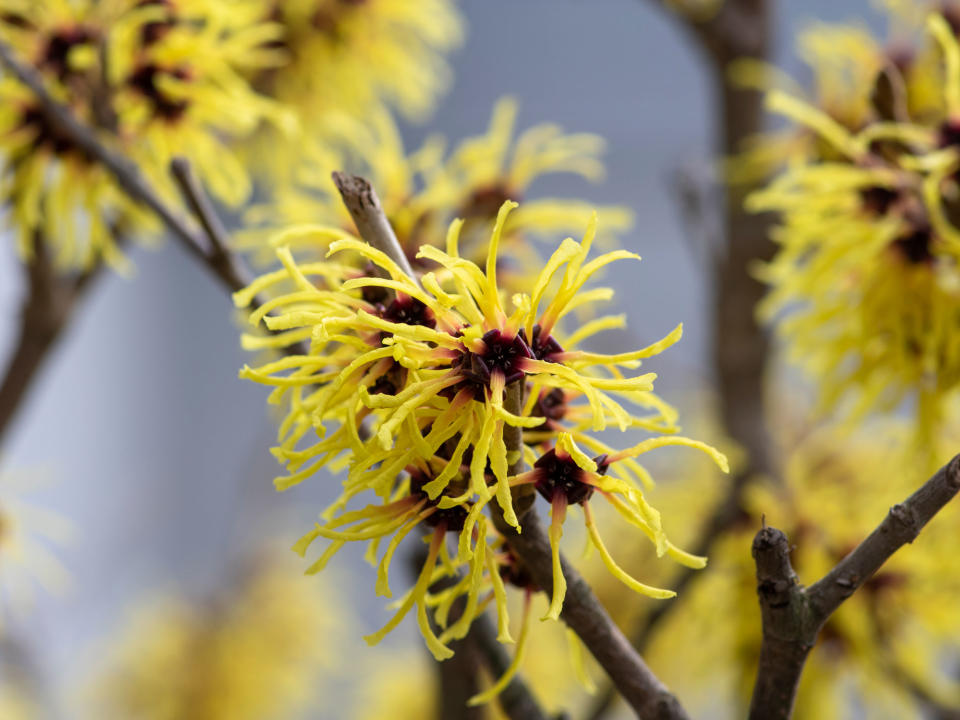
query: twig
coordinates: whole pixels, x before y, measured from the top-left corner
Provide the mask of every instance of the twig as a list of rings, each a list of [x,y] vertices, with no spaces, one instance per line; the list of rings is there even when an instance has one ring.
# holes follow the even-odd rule
[[[100,264],[76,277],[59,276],[51,263],[48,249],[41,235],[36,232],[32,257],[25,267],[28,284],[22,307],[18,339],[0,382],[0,445],[11,422],[48,355],[59,339],[76,304],[103,269]]]
[[[183,157],[175,157],[170,164],[170,170],[184,198],[206,233],[210,247],[206,254],[206,262],[215,268],[219,276],[224,279],[227,285],[235,290],[244,287],[250,282],[246,270],[242,268],[237,257],[229,248],[229,234],[211,202],[193,172],[188,160]],[[255,299],[251,304],[255,304],[259,301]]]
[[[246,287],[249,282],[236,257],[227,263],[220,261],[217,252],[209,252],[203,237],[192,229],[182,215],[168,205],[143,177],[138,168],[126,158],[108,148],[97,136],[94,130],[76,119],[69,108],[56,100],[46,89],[38,73],[18,60],[9,46],[0,40],[0,63],[32,91],[38,100],[45,119],[59,134],[68,139],[84,154],[104,166],[114,178],[119,188],[134,200],[143,204],[157,215],[175,238],[183,245],[190,255],[199,261],[233,292]],[[225,247],[220,252],[229,254]]]
[[[640,718],[681,720],[689,717],[676,698],[652,672],[600,603],[585,580],[565,559],[561,557],[562,570],[567,583],[561,618],[577,635],[605,671],[615,687]],[[537,514],[531,511],[523,518],[522,533],[518,534],[512,528],[500,526],[512,548],[523,562],[539,588],[549,596],[552,591],[552,572],[549,540]]]
[[[960,491],[960,454],[942,468],[904,502],[893,507],[874,531],[820,580],[806,589],[799,583],[790,563],[787,537],[775,528],[765,527],[758,532],[753,543],[763,630],[763,636],[757,678],[750,710],[750,720],[786,720],[791,715],[797,687],[807,656],[814,645],[819,631],[833,612],[866,581],[902,546],[913,541],[935,514]]]
[[[372,185],[365,178],[336,171],[331,174],[334,181],[361,237],[368,243],[390,257],[405,274],[416,281],[417,277],[384,212],[378,197]]]

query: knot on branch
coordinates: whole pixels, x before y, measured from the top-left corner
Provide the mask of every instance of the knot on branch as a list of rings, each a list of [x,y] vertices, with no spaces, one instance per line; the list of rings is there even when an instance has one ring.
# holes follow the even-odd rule
[[[371,184],[365,178],[334,170],[332,174],[333,181],[348,207],[352,204],[365,211],[379,211],[380,207],[379,200]]]
[[[905,504],[898,504],[891,507],[889,512],[890,528],[905,537],[905,542],[910,543],[916,538],[925,523],[918,518],[912,507]]]
[[[786,535],[781,531],[772,527],[764,527],[758,532],[753,541],[752,552],[757,568],[758,592],[762,605],[772,608],[781,608],[790,604],[793,591],[798,586],[798,579],[791,565],[789,556],[790,548]]]
[[[947,464],[944,469],[947,485],[951,488],[960,489],[960,453],[951,459]]]

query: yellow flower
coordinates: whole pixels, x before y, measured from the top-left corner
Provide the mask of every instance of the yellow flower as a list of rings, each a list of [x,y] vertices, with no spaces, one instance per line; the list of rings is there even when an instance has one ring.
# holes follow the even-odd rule
[[[290,473],[274,482],[283,490],[328,467],[349,469],[340,498],[322,514],[323,520],[295,546],[302,554],[318,536],[333,541],[311,570],[319,570],[346,541],[372,541],[369,557],[374,562],[380,540],[391,538],[379,564],[377,591],[389,595],[387,572],[396,546],[419,524],[433,529],[428,555],[414,588],[405,596],[394,619],[370,640],[377,641],[416,606],[423,636],[438,659],[450,654],[444,642],[466,632],[472,613],[438,638],[428,624],[429,586],[466,562],[468,606],[475,609],[484,574],[486,524],[480,512],[494,497],[506,522],[519,528],[513,490],[530,483],[553,504],[554,594],[549,616],[557,618],[565,591],[559,568],[559,541],[567,504],[584,504],[588,530],[611,571],[636,590],[662,598],[671,593],[644,586],[625,574],[608,555],[585,502],[595,488],[656,543],[659,553],[698,567],[704,562],[672,547],[661,531],[658,514],[646,504],[637,481],[648,482],[649,474],[632,458],[663,445],[685,445],[703,450],[725,468],[725,458],[708,446],[685,438],[660,435],[618,452],[586,434],[609,428],[674,430],[672,410],[651,395],[654,374],[624,374],[680,339],[680,327],[651,347],[607,356],[577,349],[576,344],[598,331],[623,325],[620,317],[601,317],[566,337],[566,350],[553,334],[575,308],[612,297],[609,288],[585,288],[592,276],[613,261],[638,257],[621,249],[587,260],[597,231],[594,215],[581,242],[565,239],[523,294],[515,295],[509,308],[498,285],[498,252],[504,227],[515,203],[506,201],[499,210],[483,269],[460,255],[461,220],[450,225],[445,252],[425,244],[416,256],[433,264],[420,278],[409,277],[383,253],[337,229],[295,228],[277,238],[283,270],[267,274],[234,297],[239,307],[246,306],[253,294],[287,285],[294,289],[279,293],[251,314],[251,321],[284,334],[272,340],[248,339],[248,345],[282,344],[310,339],[309,354],[284,357],[257,368],[244,367],[240,376],[275,388],[271,399],[288,407],[275,453]],[[536,465],[530,473],[511,476],[509,466],[521,458],[508,450],[506,436],[509,427],[538,431],[530,443],[550,448],[539,458],[531,446],[523,454]],[[328,257],[350,252],[371,263],[368,273],[355,270],[361,263],[296,262],[287,244],[326,246]],[[504,406],[508,387],[530,386],[530,398],[516,415]],[[547,428],[541,394],[561,392],[563,412],[554,407]],[[353,498],[372,491],[381,501],[360,510],[345,510]],[[623,401],[656,410],[653,417],[636,418],[622,405]],[[458,532],[458,553],[451,559],[444,541],[447,531]],[[602,455],[593,461],[577,446],[574,438]],[[313,430],[321,439],[309,447],[300,444]]]
[[[765,318],[780,317],[780,328],[792,356],[800,360],[819,384],[824,408],[831,408],[843,399],[851,399],[853,417],[873,409],[892,410],[908,397],[915,403],[921,437],[928,437],[940,420],[944,400],[960,383],[960,345],[953,330],[960,321],[960,231],[954,226],[960,190],[955,174],[960,167],[960,49],[955,36],[941,16],[933,16],[928,25],[942,57],[941,112],[911,120],[876,119],[853,134],[825,113],[779,90],[769,94],[769,105],[807,128],[832,148],[836,159],[798,162],[747,202],[751,210],[779,212],[781,220],[772,237],[781,247],[773,262],[760,272],[774,288],[760,310]]]
[[[885,73],[888,67],[895,67],[896,57],[888,57],[886,47],[863,27],[818,22],[798,35],[798,54],[811,70],[810,90],[805,93],[791,78],[769,64],[753,60],[735,61],[731,67],[731,79],[740,85],[765,91],[776,87],[797,96],[852,133],[881,118],[873,103],[879,100],[878,85],[887,79]],[[796,162],[837,159],[837,149],[808,128],[802,126],[764,132],[747,140],[740,154],[728,159],[726,163],[727,178],[732,182],[748,184],[766,180],[776,171]]]
[[[92,702],[99,710],[98,716],[141,718],[145,720],[177,720],[188,717],[204,720],[252,720],[296,716],[311,706],[318,674],[335,670],[335,638],[345,618],[337,606],[275,557],[266,564],[258,566],[215,602],[205,606],[176,596],[162,596],[140,606],[119,633],[96,687]]]
[[[692,568],[704,568],[707,558],[695,556],[681,550],[668,540],[663,530],[659,513],[646,502],[641,489],[632,478],[638,475],[645,479],[649,474],[634,463],[624,462],[657,448],[671,445],[692,447],[707,453],[725,473],[729,471],[726,458],[708,445],[684,437],[667,435],[648,439],[628,449],[604,454],[592,459],[581,450],[567,433],[560,433],[556,445],[537,459],[532,470],[510,479],[511,487],[531,483],[540,495],[551,504],[551,522],[549,530],[553,559],[553,598],[546,617],[557,619],[561,611],[566,585],[560,566],[559,545],[568,506],[581,505],[591,544],[598,550],[604,564],[612,575],[636,592],[658,599],[674,597],[675,592],[641,583],[621,568],[612,557],[602,539],[589,501],[596,491],[609,502],[628,523],[642,531],[656,546],[658,556],[667,555],[675,561]]]
[[[522,202],[505,225],[503,242],[510,250],[503,270],[512,284],[515,276],[543,265],[529,239],[577,231],[587,223],[593,210],[587,203],[570,198],[527,198],[531,184],[538,178],[555,173],[572,173],[593,181],[602,177],[602,138],[586,133],[566,134],[554,125],[537,125],[514,137],[517,105],[507,97],[496,104],[487,132],[464,140],[447,153],[442,138],[431,138],[414,153],[407,154],[394,119],[384,111],[372,113],[368,124],[338,114],[330,120],[330,130],[321,142],[304,142],[296,149],[296,185],[276,183],[270,203],[253,208],[247,218],[256,225],[275,227],[322,222],[353,231],[354,226],[331,179],[331,171],[349,166],[372,182],[400,242],[415,268],[425,268],[430,262],[416,259],[421,244],[437,244],[454,217],[464,218],[460,239],[460,254],[481,265],[484,261],[490,229],[504,200]],[[625,208],[610,205],[599,209],[601,225],[608,234],[622,233],[632,225],[632,214]],[[256,259],[273,261],[261,229],[242,234],[238,246],[257,252]]]
[[[593,684],[587,673],[587,663],[580,641],[573,632],[554,624],[538,626],[535,641],[531,640],[531,609],[539,590],[502,536],[492,530],[487,536],[482,562],[466,570],[456,582],[436,585],[425,594],[424,604],[433,610],[434,621],[442,631],[438,638],[442,642],[463,637],[475,618],[485,612],[494,603],[497,611],[498,641],[507,644],[515,644],[514,658],[500,677],[491,677],[487,687],[468,700],[469,707],[489,703],[507,687],[523,665],[538,697],[548,708],[564,708],[564,700],[574,696],[566,679],[572,670],[585,689],[592,692]],[[515,640],[510,628],[508,587],[520,590],[521,618],[519,632]],[[404,698],[395,713],[397,717],[404,717],[422,704],[414,705],[413,698]],[[464,600],[459,618],[454,622],[449,622],[450,612],[457,600]],[[494,705],[490,709],[498,719],[502,715]],[[433,699],[428,696],[420,699],[428,703]]]
[[[346,111],[357,118],[384,104],[395,107],[406,115],[421,116],[430,110],[437,95],[449,84],[450,72],[442,54],[459,44],[462,34],[460,17],[452,0],[423,0],[413,3],[402,0],[259,0],[261,13],[282,26],[282,34],[275,42],[275,47],[285,53],[285,61],[281,68],[263,71],[256,79],[256,85],[269,95],[298,108],[301,118],[310,125],[332,110]]]
[[[232,142],[252,135],[264,121],[289,130],[295,121],[287,109],[252,90],[243,73],[271,68],[282,62],[282,55],[269,44],[279,40],[284,28],[261,18],[259,3],[252,0],[169,2],[126,0],[127,6],[111,25],[107,46],[107,64],[118,133],[130,155],[151,175],[151,180],[172,196],[175,192],[169,172],[169,162],[176,154],[188,156],[204,183],[218,199],[233,207],[247,199],[251,190],[250,175],[233,149]]]

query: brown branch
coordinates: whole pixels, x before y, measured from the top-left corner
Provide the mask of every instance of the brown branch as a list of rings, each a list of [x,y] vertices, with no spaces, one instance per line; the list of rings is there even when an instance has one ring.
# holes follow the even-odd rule
[[[52,264],[46,243],[40,234],[36,232],[32,257],[24,266],[28,283],[21,310],[20,327],[17,340],[0,382],[0,445],[16,413],[49,354],[59,339],[77,303],[103,269],[100,264],[75,277],[59,276]]]
[[[786,720],[791,715],[797,687],[808,654],[815,644],[818,633],[833,612],[883,565],[898,549],[914,540],[922,529],[960,490],[960,454],[942,468],[904,502],[893,507],[874,531],[820,580],[806,589],[799,583],[790,563],[787,537],[778,529],[765,527],[759,531],[753,543],[763,630],[763,637],[756,683],[750,709],[750,720]]]
[[[757,185],[728,186],[725,190],[723,233],[725,239],[715,270],[714,294],[715,302],[713,357],[717,375],[721,417],[728,435],[746,449],[752,472],[769,473],[774,469],[764,422],[763,385],[768,348],[767,336],[754,320],[754,307],[765,292],[765,287],[748,273],[750,263],[770,257],[774,247],[767,238],[771,217],[746,213],[742,201]],[[725,0],[713,16],[702,20],[675,14],[706,55],[713,81],[713,93],[719,108],[720,122],[714,144],[716,155],[723,159],[739,153],[745,140],[762,132],[764,119],[762,91],[732,84],[728,75],[731,63],[741,59],[766,60],[770,52],[772,9],[770,0]]]
[[[228,286],[235,290],[246,287],[250,280],[246,271],[239,263],[237,256],[229,248],[229,234],[206,193],[197,179],[187,159],[183,157],[175,157],[170,164],[170,170],[185,200],[206,233],[210,248],[206,254],[206,262],[211,265]],[[250,305],[259,304],[258,298]]]

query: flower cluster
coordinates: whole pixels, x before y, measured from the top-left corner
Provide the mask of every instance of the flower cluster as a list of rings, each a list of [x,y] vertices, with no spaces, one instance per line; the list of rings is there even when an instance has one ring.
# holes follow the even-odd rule
[[[420,116],[430,109],[438,93],[448,85],[450,76],[443,54],[459,44],[462,36],[461,20],[451,0],[424,0],[414,3],[403,0],[256,0],[261,16],[281,25],[282,33],[272,46],[284,54],[282,68],[258,72],[253,78],[254,85],[266,94],[294,107],[305,122],[315,123],[326,114],[339,111],[361,116],[383,106],[396,107],[407,116]]]
[[[921,436],[926,438],[940,421],[944,401],[960,384],[960,340],[954,330],[960,322],[960,231],[957,227],[960,159],[960,47],[951,25],[940,15],[932,15],[927,24],[930,44],[910,53],[898,48],[868,82],[869,88],[860,87],[860,95],[869,98],[869,108],[859,108],[855,125],[840,123],[835,114],[779,90],[769,93],[769,106],[800,124],[821,150],[804,152],[771,185],[749,198],[750,209],[780,213],[781,220],[772,237],[781,246],[774,260],[759,272],[773,289],[760,311],[766,319],[781,316],[780,327],[791,353],[817,379],[825,409],[849,399],[853,418],[873,409],[892,409],[908,398],[915,403]]]
[[[167,165],[174,153],[188,153],[204,181],[218,198],[233,205],[245,199],[251,187],[247,172],[231,152],[227,141],[250,133],[264,120],[284,121],[280,108],[252,91],[239,72],[244,68],[272,66],[279,58],[263,44],[277,36],[278,28],[251,14],[248,0],[235,0],[231,3],[124,0],[112,3],[2,0],[0,7],[0,37],[23,59],[39,71],[47,89],[83,122],[96,128],[104,139],[122,148],[159,187],[173,194]],[[18,231],[21,254],[29,256],[38,232],[56,249],[56,259],[63,268],[88,268],[102,258],[117,267],[122,263],[116,240],[130,231],[155,231],[155,222],[131,203],[102,167],[80,150],[44,112],[38,100],[13,77],[0,79],[0,150],[7,161],[2,193]]]
[[[680,327],[660,341],[637,351],[608,355],[579,349],[580,344],[598,331],[623,326],[622,316],[600,316],[567,335],[561,329],[573,309],[612,297],[610,289],[585,287],[592,276],[613,261],[638,257],[622,249],[588,259],[597,229],[594,215],[581,242],[565,239],[526,289],[506,303],[498,282],[498,250],[513,203],[507,200],[497,213],[484,268],[462,256],[458,244],[463,221],[451,223],[444,250],[424,244],[416,255],[425,269],[420,277],[409,277],[384,253],[338,229],[296,228],[276,238],[283,269],[263,276],[234,297],[239,308],[247,305],[254,294],[273,289],[273,297],[253,313],[250,320],[280,335],[250,338],[254,347],[310,340],[309,351],[243,369],[240,376],[275,388],[271,399],[287,409],[275,454],[289,472],[275,482],[283,490],[317,473],[323,467],[348,470],[342,494],[295,548],[303,554],[318,537],[331,542],[310,571],[320,570],[347,541],[371,541],[368,558],[378,566],[377,593],[390,596],[388,568],[399,543],[419,525],[428,535],[428,552],[415,586],[403,596],[393,619],[367,640],[377,642],[415,608],[427,644],[439,660],[451,654],[445,643],[465,634],[474,616],[493,600],[498,607],[502,640],[508,640],[504,580],[531,591],[529,577],[517,558],[512,558],[482,512],[486,509],[519,531],[535,490],[550,503],[554,580],[548,618],[558,618],[566,591],[558,552],[568,506],[582,506],[590,536],[611,572],[636,591],[661,599],[674,593],[637,582],[617,565],[603,544],[589,504],[595,493],[611,503],[625,520],[651,539],[660,554],[698,568],[706,561],[675,548],[664,535],[658,512],[644,500],[643,487],[650,475],[635,458],[663,445],[685,445],[705,451],[726,469],[726,459],[706,444],[675,435],[675,413],[652,393],[655,375],[626,373],[680,339]],[[614,450],[592,434],[611,427],[624,431],[651,430],[659,434],[623,450]],[[325,246],[328,260],[297,263],[289,246]],[[446,627],[446,609],[457,596],[467,599],[460,619]],[[347,508],[356,497],[375,494],[380,502],[355,510]],[[449,533],[457,538],[453,549],[445,542]]]

